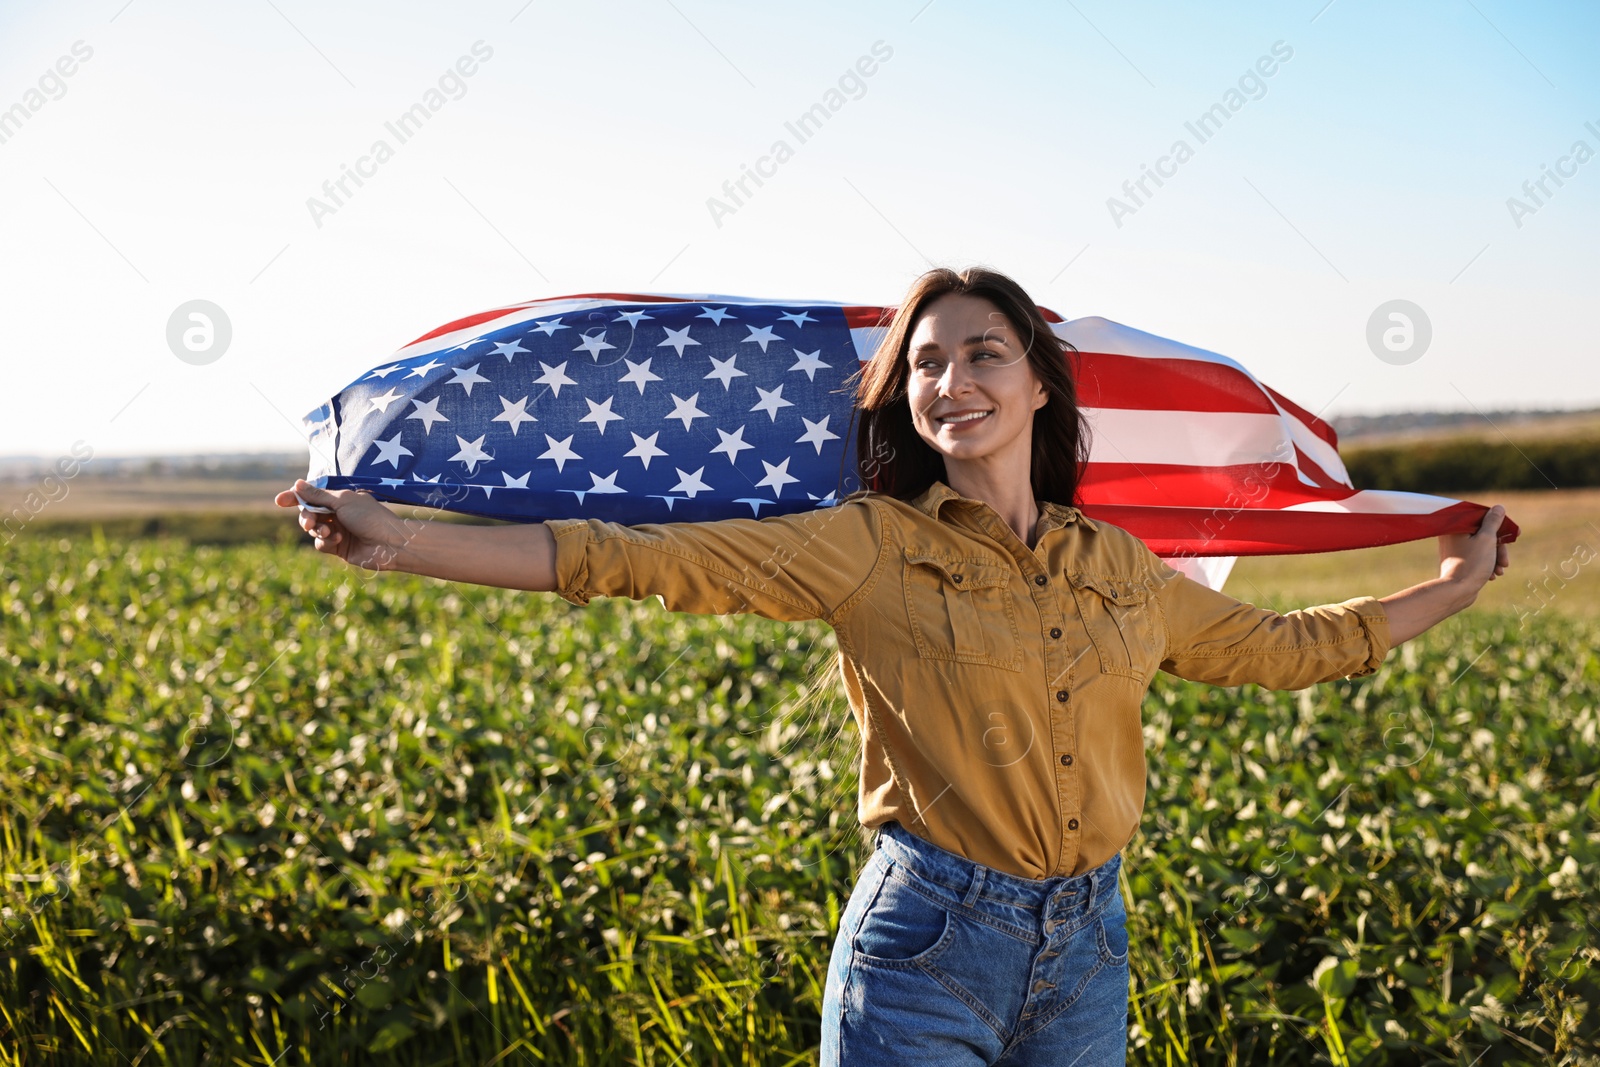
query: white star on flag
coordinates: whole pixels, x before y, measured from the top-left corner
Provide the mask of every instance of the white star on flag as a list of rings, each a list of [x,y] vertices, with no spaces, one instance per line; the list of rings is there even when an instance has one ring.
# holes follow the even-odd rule
[[[766,469],[766,477],[754,484],[758,487],[770,485],[774,490],[774,498],[781,496],[781,489],[784,484],[800,480],[786,472],[791,458],[786,457],[778,466],[764,460],[760,461]]]
[[[401,365],[396,364],[389,366],[375,369],[368,374],[365,378],[377,378],[382,379],[394,371],[402,369]]]
[[[582,459],[582,456],[571,449],[570,445],[574,435],[569,435],[563,439],[559,440],[548,434],[544,434],[549,448],[537,458],[544,459],[552,459],[557,465],[559,471],[564,471],[564,462],[570,459]]]
[[[815,370],[831,368],[831,364],[824,362],[817,358],[820,354],[820,349],[810,353],[795,351],[797,359],[796,363],[788,368],[788,371],[804,371],[810,380],[814,381]]]
[[[643,395],[647,382],[664,380],[649,370],[653,357],[645,359],[642,363],[635,363],[630,360],[625,360],[630,369],[628,373],[619,378],[619,382],[626,382],[637,385],[640,394]]]
[[[415,376],[425,378],[432,370],[445,364],[431,360],[427,363],[413,368],[405,377],[407,378]]]
[[[767,350],[769,342],[784,340],[773,333],[773,326],[758,328],[751,326],[749,335],[741,343],[759,343],[764,354]]]
[[[389,406],[402,395],[397,389],[391,387],[386,393],[369,398],[370,406],[369,411],[378,410],[386,414]]]
[[[751,449],[756,446],[743,441],[743,435],[745,427],[741,425],[734,433],[730,434],[720,428],[715,428],[721,439],[718,445],[710,449],[711,453],[725,452],[728,456],[731,465],[735,462],[738,452],[747,449]]]
[[[463,386],[467,395],[471,395],[473,385],[479,383],[487,383],[489,379],[478,374],[476,374],[482,363],[466,368],[454,368],[455,377],[445,384],[458,384]]]
[[[499,399],[503,407],[502,413],[494,417],[491,421],[500,421],[509,423],[512,432],[515,437],[522,421],[539,421],[526,411],[527,396],[515,402],[510,401],[502,395]]]
[[[747,376],[746,372],[738,369],[734,366],[737,354],[720,361],[715,357],[710,357],[715,369],[702,377],[706,379],[716,379],[724,385],[725,393],[731,386],[732,378]]]
[[[778,407],[793,406],[792,402],[782,399],[783,384],[772,390],[764,389],[758,386],[757,391],[761,396],[761,400],[749,410],[754,411],[760,410],[768,413],[771,420],[775,422]]]
[[[623,493],[627,491],[615,485],[615,479],[619,472],[614,470],[609,476],[602,478],[590,470],[592,485],[586,490],[565,489],[561,491],[574,493],[580,505],[584,496],[589,493]]]
[[[699,491],[709,491],[712,487],[700,479],[704,469],[704,465],[691,474],[678,468],[674,468],[680,477],[679,482],[672,487],[672,492],[685,492],[691,500]]]
[[[673,346],[679,358],[683,355],[683,349],[688,346],[699,346],[700,342],[689,337],[690,327],[685,327],[680,330],[675,330],[669,327],[665,329],[667,338],[659,343],[657,347]]]
[[[519,340],[514,339],[508,342],[495,342],[496,354],[504,355],[508,363],[512,361],[514,354],[528,354],[529,350],[522,348]]]
[[[603,437],[608,421],[621,421],[623,416],[611,412],[611,405],[614,397],[609,397],[600,404],[596,404],[592,399],[585,397],[585,401],[589,406],[589,412],[577,421],[582,422],[596,422],[597,429]]]
[[[486,435],[480,435],[476,440],[469,442],[463,437],[456,435],[456,439],[460,448],[454,455],[450,457],[451,461],[460,461],[466,463],[469,474],[474,473],[478,462],[493,460],[492,456],[486,452],[481,447]]]
[[[597,363],[599,358],[601,351],[613,349],[617,347],[604,340],[605,333],[602,329],[597,335],[583,335],[583,341],[572,351],[585,351],[592,355]]]
[[[815,446],[816,452],[819,456],[823,445],[826,440],[838,439],[839,435],[828,430],[828,424],[832,414],[824,416],[819,422],[801,417],[806,426],[806,432],[794,443],[811,443]]]
[[[723,318],[738,318],[729,313],[726,308],[721,308],[713,309],[709,307],[702,306],[702,313],[694,317],[697,318],[710,318],[715,324],[720,326]]]
[[[642,437],[638,434],[630,431],[635,443],[635,447],[623,455],[630,457],[636,457],[640,459],[647,470],[651,459],[656,456],[664,456],[669,454],[656,446],[656,441],[659,436],[659,431],[653,433],[647,438]]]
[[[393,437],[389,440],[375,440],[374,445],[380,452],[379,456],[371,462],[375,464],[386,462],[397,470],[401,457],[415,455],[411,451],[400,444],[401,432],[397,430]]]
[[[781,313],[778,317],[788,320],[796,326],[803,329],[804,322],[815,322],[805,310],[798,313]]]
[[[695,404],[699,394],[697,390],[688,399],[681,398],[674,393],[670,394],[675,404],[674,409],[662,418],[679,418],[683,421],[684,429],[688,430],[692,419],[698,417],[708,417],[706,413],[700,410]]]
[[[451,421],[436,409],[440,399],[436,397],[425,404],[418,400],[412,400],[414,411],[405,418],[409,419],[418,419],[424,422],[425,435],[431,434],[431,426],[436,421]]]
[[[569,363],[565,361],[553,367],[539,360],[541,368],[546,372],[534,380],[534,384],[548,384],[551,388],[552,394],[558,397],[562,385],[577,384],[577,380],[568,376],[564,372]]]
[[[561,324],[563,319],[559,317],[542,322],[531,328],[530,332],[540,332],[544,333],[546,337],[551,337],[555,331],[572,328]]]
[[[513,478],[509,473],[503,471],[502,475],[504,482],[504,488],[528,488],[528,482],[532,472],[530,471],[519,477]]]
[[[633,456],[645,465],[645,470],[650,470],[650,461],[658,456],[666,456],[666,451],[656,447],[656,438],[661,437],[661,430],[657,430],[648,437],[641,437],[632,430],[628,433],[634,435],[634,445],[622,455],[627,456]]]
[[[633,311],[631,312],[621,312],[613,322],[627,321],[631,327],[637,328],[640,320],[645,319],[653,319],[654,317],[642,311]]]

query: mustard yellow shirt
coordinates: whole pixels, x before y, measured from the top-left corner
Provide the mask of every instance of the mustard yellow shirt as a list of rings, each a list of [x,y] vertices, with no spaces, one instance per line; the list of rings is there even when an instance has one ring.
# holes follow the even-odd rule
[[[1209,589],[1162,562],[1135,535],[1069,507],[1043,501],[1032,550],[991,508],[937,481],[911,502],[863,490],[830,507],[787,515],[702,522],[625,525],[594,519],[552,520],[559,596],[581,606],[597,595],[643,599],[657,594],[669,610],[701,614],[753,613],[775,620],[823,619],[837,633],[842,677],[862,741],[858,817],[867,828],[893,820],[940,847],[1008,873],[1033,878],[1080,874],[1112,858],[1138,829],[1146,778],[1140,703],[1156,670],[1225,687],[1249,682],[1283,690],[1375,671],[1391,648],[1387,613],[1372,596],[1278,615]]]

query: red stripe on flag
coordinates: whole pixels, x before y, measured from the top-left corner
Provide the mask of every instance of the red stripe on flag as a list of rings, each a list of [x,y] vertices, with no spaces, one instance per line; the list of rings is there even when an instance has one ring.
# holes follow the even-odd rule
[[[1338,447],[1337,435],[1332,426],[1307,411],[1262,382],[1262,388],[1286,411],[1301,421],[1309,429],[1335,449]]]
[[[1278,508],[1316,501],[1339,500],[1354,494],[1354,490],[1336,484],[1323,488],[1308,486],[1297,477],[1293,465],[1286,462],[1213,466],[1111,462],[1091,462],[1085,466],[1079,492],[1086,505],[1098,502],[1154,507],[1173,506],[1179,507]]]
[[[1080,404],[1088,407],[1151,410],[1278,414],[1277,410],[1252,377],[1227,364],[1178,358],[1126,356],[1122,354],[1081,352],[1072,366]]]
[[[486,322],[519,309],[519,305],[480,313],[459,319],[437,328],[417,338],[401,348],[407,348],[427,340]]]
[[[407,348],[427,340],[486,322],[501,316],[542,304],[573,300],[593,299],[624,303],[643,303],[658,304],[687,302],[680,298],[646,294],[600,293],[584,293],[545,298],[540,298],[521,304],[508,306],[480,313],[450,322],[419,337],[401,348]]]
[[[891,307],[849,306],[842,308],[847,326],[852,329],[880,327],[886,327],[891,319],[895,309]]]
[[[1477,529],[1489,508],[1479,504],[1459,502],[1428,514],[1319,513],[1313,512],[1243,511],[1200,508],[1164,508],[1112,505],[1084,505],[1082,509],[1089,517],[1116,525],[1138,536],[1156,555],[1164,557],[1269,555],[1326,552],[1395,544],[1451,533],[1470,533]],[[1520,531],[1507,517],[1499,530],[1500,541],[1514,540]]]
[[[1294,448],[1298,465],[1304,474],[1320,485],[1330,489],[1342,490],[1348,488],[1345,484],[1331,475],[1312,459],[1296,444]]]

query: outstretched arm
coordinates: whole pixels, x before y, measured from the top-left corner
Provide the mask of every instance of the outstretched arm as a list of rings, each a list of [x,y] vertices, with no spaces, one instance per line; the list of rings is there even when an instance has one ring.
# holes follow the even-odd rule
[[[1506,509],[1496,504],[1486,514],[1478,530],[1471,534],[1452,534],[1439,537],[1440,576],[1380,599],[1388,614],[1392,644],[1397,644],[1417,636],[1439,622],[1471,605],[1484,585],[1505,572],[1509,564],[1507,546],[1497,542],[1497,533]]]
[[[1364,595],[1339,604],[1322,605],[1281,613],[1242,602],[1190,580],[1171,567],[1157,560],[1154,587],[1164,614],[1167,648],[1160,668],[1180,677],[1224,686],[1252,682],[1276,689],[1297,689],[1336,678],[1365,676],[1377,670],[1393,645],[1411,638],[1473,602],[1484,584],[1507,569],[1507,552],[1495,539],[1505,510],[1498,505],[1488,511],[1476,533],[1440,537],[1440,577],[1380,599]]]
[[[275,498],[278,506],[297,507],[296,492],[308,503],[335,509],[333,514],[301,511],[300,526],[313,536],[316,550],[338,556],[350,564],[371,570],[402,571],[456,581],[541,592],[557,589],[555,539],[545,523],[490,527],[403,518],[366,493],[352,490],[325,491],[301,479]]]

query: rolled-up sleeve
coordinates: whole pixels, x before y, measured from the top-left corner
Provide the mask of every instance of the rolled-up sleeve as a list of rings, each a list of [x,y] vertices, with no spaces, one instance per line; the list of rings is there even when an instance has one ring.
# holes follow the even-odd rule
[[[1158,560],[1153,577],[1165,618],[1167,646],[1161,669],[1183,678],[1220,685],[1257,684],[1274,689],[1292,690],[1339,678],[1365,676],[1376,671],[1392,647],[1387,613],[1381,601],[1369,596],[1282,613],[1244,603],[1192,580]]]
[[[571,603],[587,606],[592,596],[617,596],[637,600],[657,595],[669,610],[697,614],[751,613],[779,621],[834,620],[873,573],[882,554],[881,523],[873,506],[864,498],[851,498],[831,507],[779,516],[694,522],[627,525],[595,519],[547,520],[556,542],[556,592]]]

